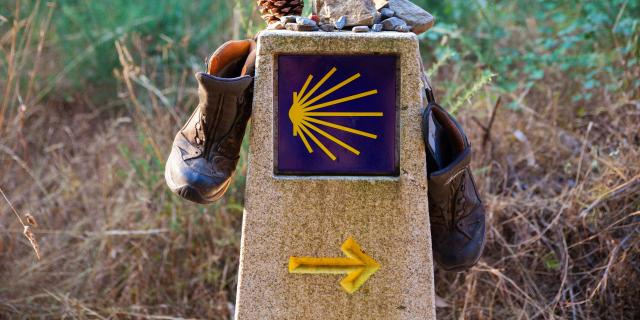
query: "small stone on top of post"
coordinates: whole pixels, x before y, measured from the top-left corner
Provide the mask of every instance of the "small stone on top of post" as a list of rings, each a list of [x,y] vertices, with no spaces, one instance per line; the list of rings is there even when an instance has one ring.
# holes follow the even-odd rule
[[[263,18],[268,24],[267,30],[316,31],[321,30],[325,32],[339,31],[349,27],[353,32],[388,31],[423,33],[433,26],[435,20],[432,15],[409,0],[312,0],[312,14],[307,18],[301,16],[304,5],[304,0],[257,0],[258,6]]]
[[[387,19],[395,18],[394,24],[393,28],[383,28],[383,30],[390,31],[406,32],[411,31],[417,34],[423,33],[433,26],[434,20],[432,15],[418,6],[407,0],[312,0],[312,6],[313,14],[319,16],[321,20],[326,19],[332,20],[339,31],[344,27],[352,27],[365,26],[370,27],[374,30],[378,30],[378,27],[373,28],[374,24],[384,24]],[[365,28],[358,28],[353,32],[361,32]]]

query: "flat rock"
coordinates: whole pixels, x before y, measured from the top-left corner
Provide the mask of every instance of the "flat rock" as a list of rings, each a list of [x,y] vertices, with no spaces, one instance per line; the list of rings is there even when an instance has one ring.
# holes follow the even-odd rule
[[[411,31],[417,34],[423,33],[432,27],[435,21],[434,17],[429,13],[417,5],[408,0],[374,0],[378,9],[386,7],[395,12],[394,16],[402,19],[411,27]]]
[[[396,28],[400,26],[405,26],[407,25],[405,21],[399,18],[395,17],[391,17],[382,21],[383,29],[389,31],[396,31]]]
[[[373,0],[315,0],[312,4],[313,13],[321,17],[327,17],[335,21],[344,15],[346,18],[346,22],[345,26],[372,25],[374,22],[377,11]]]
[[[352,31],[356,33],[364,33],[369,32],[369,27],[367,26],[356,26],[352,28]]]
[[[284,26],[287,30],[296,31],[317,31],[318,29],[317,25],[312,26],[308,25],[300,25],[296,23],[288,23]]]

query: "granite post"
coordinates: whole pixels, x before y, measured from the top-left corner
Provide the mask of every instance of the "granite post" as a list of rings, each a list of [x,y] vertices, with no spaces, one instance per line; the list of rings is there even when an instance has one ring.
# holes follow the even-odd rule
[[[412,33],[383,32],[369,33],[334,32],[297,32],[280,30],[264,32],[259,36],[246,195],[235,319],[435,319],[433,269],[428,211],[424,148],[421,138],[422,85],[417,36]],[[355,118],[336,120],[327,114],[307,113],[311,111],[356,111],[349,114]],[[322,130],[336,139],[318,133]],[[357,128],[348,133],[345,127]],[[334,112],[333,116],[347,114]]]

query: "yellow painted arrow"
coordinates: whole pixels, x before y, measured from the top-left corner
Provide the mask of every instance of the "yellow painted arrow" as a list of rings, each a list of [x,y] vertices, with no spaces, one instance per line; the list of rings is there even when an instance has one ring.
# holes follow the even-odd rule
[[[304,257],[290,257],[289,262],[289,273],[314,274],[348,274],[340,283],[343,289],[349,293],[357,291],[368,279],[373,274],[380,268],[380,265],[372,258],[362,251],[361,247],[354,239],[350,237],[342,244],[341,250],[348,258],[326,258]]]

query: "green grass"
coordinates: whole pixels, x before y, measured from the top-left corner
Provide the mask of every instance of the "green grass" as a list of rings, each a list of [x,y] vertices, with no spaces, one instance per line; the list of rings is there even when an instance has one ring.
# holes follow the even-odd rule
[[[419,0],[417,4],[427,8],[437,17],[437,25],[432,31],[421,35],[426,61],[437,61],[446,57],[457,63],[463,82],[472,82],[486,71],[499,75],[494,79],[498,88],[506,92],[513,92],[523,86],[529,88],[543,79],[546,73],[558,71],[572,75],[573,92],[571,98],[575,101],[589,102],[596,88],[605,87],[609,90],[640,90],[640,80],[623,81],[617,76],[638,63],[639,49],[637,31],[640,26],[640,3],[636,1],[522,1],[495,2],[457,0],[444,2]],[[182,1],[178,0],[136,1],[118,0],[100,1],[63,0],[57,2],[48,45],[57,48],[57,64],[63,68],[48,80],[49,84],[39,96],[49,94],[55,88],[77,88],[87,83],[113,90],[115,83],[112,73],[119,63],[113,52],[115,40],[129,39],[133,33],[141,39],[137,45],[144,46],[146,63],[156,66],[158,73],[181,70],[201,64],[202,58],[231,36],[252,36],[261,28],[261,22],[257,19],[252,0]],[[21,12],[34,12],[36,2],[22,1]],[[462,92],[447,90],[442,100],[454,101]],[[102,100],[108,99],[114,93],[96,89],[94,93]],[[12,2],[1,7],[8,13],[14,10]],[[39,18],[45,18],[44,4],[39,4]],[[240,13],[234,18],[234,8]],[[446,83],[440,87],[452,88]],[[510,105],[517,108],[517,102]]]
[[[436,27],[430,32],[422,35],[427,60],[439,60],[448,56],[457,63],[460,73],[469,81],[485,69],[497,74],[495,81],[501,91],[511,93],[523,88],[531,88],[544,79],[546,74],[564,73],[571,76],[565,79],[571,86],[570,95],[573,102],[589,102],[598,88],[604,88],[610,92],[640,90],[640,80],[629,81],[621,76],[630,67],[637,66],[640,53],[638,34],[640,27],[640,2],[623,0],[605,1],[510,1],[496,2],[455,0],[443,2],[415,1],[427,8],[431,8],[437,18]],[[456,98],[457,92],[448,90],[444,100],[452,101]],[[514,100],[510,106],[517,108],[519,102]],[[445,83],[440,87],[452,87]]]

